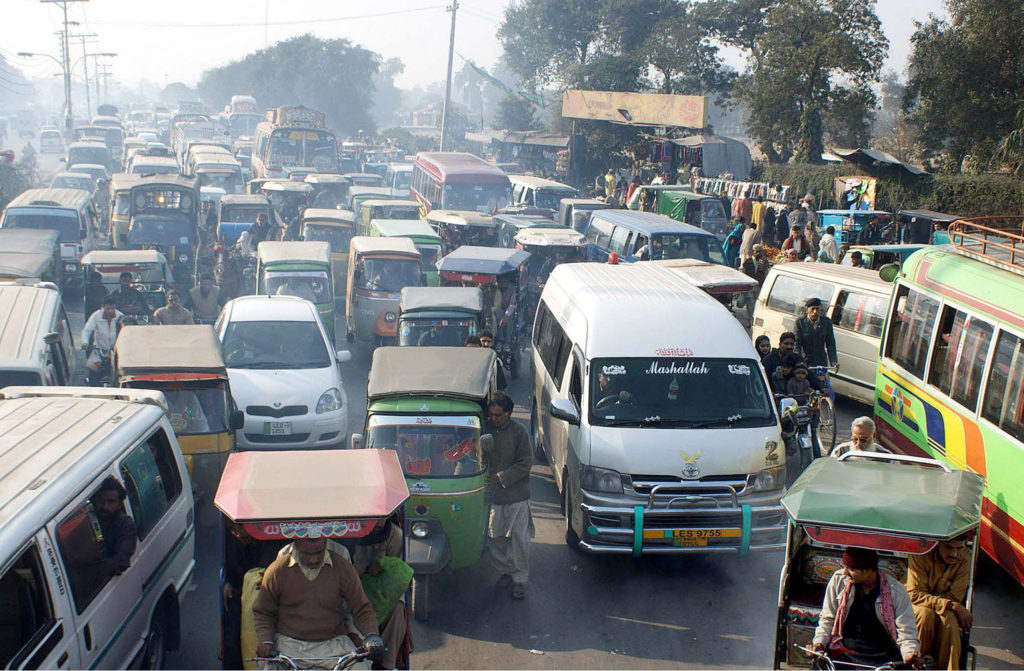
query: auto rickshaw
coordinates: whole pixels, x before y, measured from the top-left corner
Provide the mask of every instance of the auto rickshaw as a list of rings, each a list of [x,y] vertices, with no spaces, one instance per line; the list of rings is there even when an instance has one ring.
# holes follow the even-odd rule
[[[466,245],[485,247],[492,247],[497,246],[497,228],[492,216],[472,211],[434,209],[427,213],[426,219],[437,231],[443,240],[443,252],[447,254],[461,246]]]
[[[37,279],[55,282],[52,276],[52,257],[46,254],[10,252],[0,251],[0,281],[24,279]]]
[[[345,203],[349,184],[348,180],[343,175],[330,173],[313,173],[306,176],[304,181],[313,188],[312,201],[317,208],[331,209],[336,208]]]
[[[59,287],[63,287],[66,280],[63,273],[65,268],[60,255],[59,232],[51,229],[0,228],[0,251],[7,253],[13,253],[33,255],[40,254],[47,257],[47,267],[41,270],[42,275],[36,275],[42,279],[56,283]],[[13,260],[16,266],[20,266],[17,260]]]
[[[585,229],[587,217],[592,210],[607,209],[612,206],[601,199],[587,198],[564,198],[560,200],[559,210],[556,220],[561,226],[572,228],[582,233]]]
[[[524,228],[514,236],[514,247],[530,253],[529,268],[529,301],[528,316],[534,315],[545,283],[553,268],[561,263],[587,262],[587,243],[583,235],[574,230],[559,227],[555,228]]]
[[[256,295],[291,295],[306,299],[315,305],[332,343],[335,335],[333,275],[331,267],[331,248],[328,242],[300,241],[265,241],[258,244],[257,252]]]
[[[139,182],[141,175],[130,173],[117,173],[111,176],[110,189],[110,197],[108,231],[108,239],[111,247],[124,246],[120,241],[127,239],[128,229],[130,221],[130,188]]]
[[[879,568],[890,577],[906,583],[909,556],[929,554],[941,541],[964,540],[970,549],[970,579],[964,606],[972,608],[974,575],[978,552],[978,539],[984,478],[976,473],[953,469],[938,461],[919,457],[852,451],[838,458],[816,459],[803,471],[780,502],[790,519],[784,564],[780,577],[773,668],[809,668],[812,660],[800,647],[810,647],[829,580],[842,566],[843,549],[851,545],[879,552]],[[955,668],[974,668],[967,665],[970,631],[963,632],[962,656]]]
[[[319,242],[327,242],[330,246],[331,264],[335,297],[336,301],[346,293],[347,271],[350,239],[354,234],[354,217],[352,212],[346,210],[315,208],[308,208],[303,213],[299,232],[301,240]]]
[[[442,241],[440,237],[428,223],[422,220],[390,219],[374,219],[371,223],[369,235],[376,237],[405,237],[411,239],[421,255],[421,266],[427,286],[438,286],[439,282],[436,264],[441,255]]]
[[[117,306],[121,312],[136,319],[141,324],[151,324],[153,310],[166,305],[166,293],[173,280],[169,265],[164,255],[154,250],[97,250],[87,253],[82,259],[83,285],[87,287],[92,273],[97,272],[101,277],[101,284],[110,294],[120,288],[120,273],[129,271],[133,277],[133,287],[139,291],[145,301],[146,305]],[[88,294],[83,291],[83,305]]]
[[[391,198],[391,189],[381,186],[364,186],[350,185],[348,192],[346,204],[347,209],[355,212],[358,222],[360,215],[360,207],[361,203],[367,200],[382,200]]]
[[[217,600],[220,604],[222,665],[226,669],[257,669],[253,660],[258,642],[253,623],[252,608],[264,571],[276,558],[283,547],[297,539],[324,538],[344,546],[368,535],[379,521],[401,513],[402,504],[409,498],[409,492],[397,454],[390,450],[326,450],[243,451],[229,454],[213,503],[221,513],[221,572]],[[407,669],[407,653],[399,653],[399,665]],[[219,598],[226,591],[231,595],[227,598]]]
[[[383,176],[379,174],[370,172],[350,172],[342,174],[351,187],[381,187],[385,186]]]
[[[478,334],[483,328],[483,294],[478,287],[405,287],[401,293],[398,321],[398,346],[464,346],[467,338]]]
[[[492,217],[497,229],[498,246],[506,248],[516,248],[516,235],[521,231],[533,228],[564,228],[548,216],[521,214],[497,214]]]
[[[442,286],[477,286],[484,292],[485,324],[495,335],[494,348],[513,379],[518,379],[521,357],[521,347],[528,335],[528,326],[532,317],[530,310],[528,262],[531,254],[521,250],[471,246],[460,247],[437,262]]]
[[[378,345],[395,342],[397,333],[397,316],[401,289],[410,286],[422,286],[426,283],[420,267],[421,255],[409,238],[391,238],[356,236],[351,239],[346,288],[346,336],[348,341],[360,340]]]
[[[485,489],[488,472],[487,453],[493,444],[491,435],[482,434],[486,401],[495,390],[495,353],[488,348],[430,347],[422,348],[386,347],[374,351],[367,389],[367,415],[365,433],[351,435],[351,446],[396,452],[411,494],[405,506],[405,560],[414,570],[412,602],[413,617],[421,621],[429,616],[429,582],[432,575],[473,565],[480,559],[485,543],[489,508]]]
[[[739,319],[749,327],[752,321],[754,307],[760,287],[757,280],[735,269],[718,263],[688,258],[642,261],[671,269],[689,282],[712,296],[731,309],[738,318],[737,310],[741,310],[746,319]]]
[[[866,210],[819,210],[817,214],[819,231],[822,235],[829,226],[834,227],[837,244],[852,244],[858,242],[859,233],[869,220],[878,219],[881,235],[881,229],[889,225],[892,221],[892,214],[886,211]]]
[[[269,200],[264,195],[238,194],[225,194],[220,200],[216,233],[217,240],[220,245],[231,246],[235,245],[241,233],[255,224],[257,216],[262,213],[266,215],[272,225],[275,221],[274,213]]]
[[[259,188],[259,193],[267,197],[273,208],[278,213],[280,220],[289,221],[298,212],[298,208],[307,205],[314,189],[308,184],[303,182],[284,179],[274,179],[263,182]]]
[[[156,390],[163,393],[167,401],[169,418],[185,459],[193,485],[195,501],[210,500],[215,491],[229,453],[234,447],[234,431],[242,428],[243,415],[234,407],[219,341],[213,328],[209,325],[129,326],[122,328],[115,342],[113,364],[118,387]]]
[[[391,220],[420,220],[420,207],[418,203],[410,200],[390,199],[380,199],[374,198],[360,202],[357,214],[360,230],[360,235],[374,235],[371,231],[373,221],[378,219]]]
[[[852,256],[853,251],[860,251],[862,258],[862,267],[869,269],[878,270],[889,264],[895,264],[899,269],[910,255],[929,245],[923,244],[901,244],[899,245],[851,245],[845,252],[840,260],[840,265],[852,266]]]

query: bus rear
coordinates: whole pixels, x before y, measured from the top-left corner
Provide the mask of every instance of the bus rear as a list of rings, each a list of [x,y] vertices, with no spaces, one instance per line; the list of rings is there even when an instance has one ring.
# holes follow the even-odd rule
[[[474,155],[462,152],[419,152],[414,163],[410,188],[412,197],[418,202],[425,213],[433,209],[466,210],[492,214],[509,205],[511,201],[511,186],[508,176],[499,168]]]

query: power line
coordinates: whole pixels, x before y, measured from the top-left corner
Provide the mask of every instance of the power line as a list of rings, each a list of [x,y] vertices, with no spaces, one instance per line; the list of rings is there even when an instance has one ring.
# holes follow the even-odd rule
[[[98,26],[144,27],[149,28],[242,28],[272,26],[304,25],[328,23],[415,13],[445,8],[444,4],[404,10],[398,10],[368,14],[316,19],[281,21],[268,22],[264,21],[241,23],[189,24],[149,23],[127,22],[96,22]]]

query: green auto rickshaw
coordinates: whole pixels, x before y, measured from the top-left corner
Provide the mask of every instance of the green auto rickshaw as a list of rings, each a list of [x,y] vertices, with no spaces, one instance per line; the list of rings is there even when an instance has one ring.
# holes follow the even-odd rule
[[[367,389],[368,406],[365,434],[352,434],[351,447],[396,450],[411,494],[404,509],[406,562],[414,569],[412,608],[415,619],[423,621],[429,616],[429,578],[443,570],[453,570],[476,564],[485,546],[489,506],[486,496],[487,457],[494,439],[482,433],[487,398],[495,391],[496,355],[489,348],[443,347],[382,347],[374,351]]]
[[[421,269],[425,276],[426,286],[439,286],[437,263],[441,256],[442,240],[433,227],[424,220],[398,219],[373,219],[368,235],[372,237],[405,237],[413,241],[414,245],[421,255]]]
[[[479,287],[406,287],[401,292],[398,321],[398,346],[464,346],[469,336],[478,335],[483,328],[484,316],[483,293]]]
[[[259,243],[257,250],[256,295],[291,295],[306,299],[315,305],[332,342],[335,331],[334,321],[335,311],[331,264],[331,248],[328,242],[300,241],[266,241]]]

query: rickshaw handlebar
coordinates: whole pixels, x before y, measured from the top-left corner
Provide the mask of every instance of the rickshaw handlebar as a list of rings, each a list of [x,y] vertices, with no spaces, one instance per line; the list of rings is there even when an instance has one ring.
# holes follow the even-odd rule
[[[363,645],[351,651],[337,657],[292,657],[282,654],[276,650],[271,651],[273,655],[266,657],[253,657],[245,659],[250,662],[273,663],[282,664],[291,669],[299,669],[298,663],[318,663],[313,668],[331,669],[335,671],[341,671],[349,668],[356,663],[371,656],[371,651]]]

